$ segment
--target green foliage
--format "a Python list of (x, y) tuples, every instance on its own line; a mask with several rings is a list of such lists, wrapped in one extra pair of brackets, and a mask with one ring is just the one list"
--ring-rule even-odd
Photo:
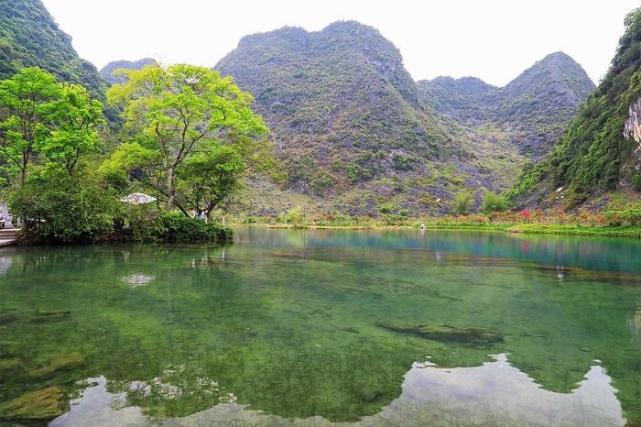
[(608, 220), (609, 224), (615, 226), (637, 226), (641, 225), (641, 204), (636, 204), (620, 210), (616, 210), (606, 211), (605, 215)]
[(37, 150), (46, 156), (49, 161), (62, 163), (69, 174), (74, 174), (81, 156), (98, 151), (100, 143), (97, 127), (104, 122), (101, 101), (92, 100), (86, 89), (80, 85), (64, 84), (59, 86), (59, 95), (50, 106), (47, 117), (50, 121), (51, 130), (48, 136), (39, 141)]
[(24, 68), (14, 76), (0, 83), (0, 107), (3, 111), (0, 121), (0, 152), (10, 169), (6, 174), (10, 176), (13, 170), (20, 174), (20, 183), (24, 185), (27, 175), (27, 170), (37, 157), (42, 155), (38, 162), (51, 162), (63, 165), (70, 175), (74, 173), (82, 156), (98, 150), (100, 144), (97, 127), (103, 122), (102, 106), (100, 102), (92, 99), (84, 87), (77, 85), (57, 82), (54, 76), (38, 68)]
[(378, 206), (379, 213), (380, 212), (382, 214), (392, 214), (394, 211), (394, 205), (391, 203), (384, 203)]
[(545, 160), (535, 165), (529, 163), (524, 166), (518, 179), (516, 185), (509, 190), (506, 195), (507, 199), (511, 201), (520, 196), (526, 195), (529, 192), (545, 177), (545, 172), (548, 166), (546, 160)]
[(350, 182), (354, 184), (372, 178), (371, 171), (354, 162), (347, 162), (344, 167), (346, 175)]
[(33, 174), (23, 186), (12, 193), (9, 199), (9, 206), (13, 216), (22, 219), (25, 225), (25, 233), (27, 240), (41, 242), (59, 242), (63, 243), (91, 241), (111, 232), (120, 207), (114, 194), (97, 175), (89, 170), (80, 170), (74, 175), (69, 175), (64, 169), (57, 167), (50, 167)]
[[(195, 153), (207, 153), (207, 147), (224, 139), (228, 134), (247, 135), (263, 135), (267, 130), (261, 118), (252, 112), (251, 107), (253, 99), (250, 93), (241, 91), (229, 77), (222, 79), (218, 73), (207, 68), (187, 65), (174, 65), (167, 68), (151, 65), (138, 70), (124, 70), (127, 80), (110, 88), (108, 92), (109, 103), (123, 107), (125, 122), (125, 129), (138, 138), (145, 147), (156, 152), (161, 160), (156, 165), (155, 176), (157, 180), (148, 179), (146, 184), (155, 187), (160, 194), (166, 195), (168, 209), (173, 209), (176, 196), (176, 177), (180, 175), (184, 162)], [(183, 176), (190, 175), (182, 171)]]
[(314, 174), (311, 179), (310, 186), (312, 190), (312, 194), (323, 195), (334, 186), (335, 182), (334, 178), (325, 170), (318, 169)]
[(515, 196), (524, 195), (541, 181), (551, 177), (549, 185), (555, 187), (562, 186), (567, 187), (572, 199), (581, 202), (588, 195), (613, 189), (624, 175), (623, 167), (630, 159), (634, 143), (625, 139), (623, 134), (624, 122), (627, 118), (629, 105), (641, 95), (641, 73), (638, 71), (641, 63), (641, 9), (637, 9), (628, 15), (625, 20), (626, 30), (621, 38), (610, 68), (598, 87), (586, 101), (547, 161), (538, 168), (534, 168), (524, 174), (511, 194)]
[(502, 212), (508, 209), (509, 207), (508, 201), (503, 196), (490, 191), (485, 191), (482, 203), (482, 213), (488, 214), (494, 212)]
[(87, 87), (92, 95), (99, 98), (103, 97), (105, 84), (100, 78), (96, 69), (92, 64), (79, 58), (72, 45), (71, 38), (59, 28), (40, 0), (3, 0), (0, 4), (0, 79), (6, 79), (25, 67), (39, 67), (52, 73), (64, 81), (77, 83)]
[(183, 167), (178, 172), (178, 190), (181, 196), (187, 201), (186, 206), (209, 217), (212, 211), (227, 199), (240, 184), (240, 177), (245, 168), (242, 158), (233, 147), (211, 144), (205, 151), (202, 151), (187, 158)]
[(0, 121), (0, 148), (4, 161), (21, 175), (21, 185), (26, 181), (27, 169), (36, 151), (36, 146), (49, 136), (50, 131), (51, 113), (55, 101), (59, 94), (59, 88), (56, 83), (54, 76), (38, 68), (26, 68), (10, 78), (0, 82), (0, 107), (3, 111)]
[(141, 205), (124, 205), (122, 217), (116, 220), (116, 234), (114, 237), (121, 240), (139, 242), (153, 242), (162, 241), (165, 234), (165, 229), (160, 219), (160, 210), (153, 204), (145, 204)]
[(231, 229), (225, 226), (214, 223), (206, 223), (205, 221), (195, 218), (189, 218), (179, 212), (165, 212), (160, 215), (160, 222), (163, 231), (162, 240), (168, 242), (187, 242), (210, 241), (222, 241), (231, 240), (233, 234)]
[(465, 215), (469, 213), (472, 205), (473, 193), (467, 189), (456, 194), (454, 201), (454, 212), (458, 215)]
[(304, 216), (303, 209), (300, 207), (295, 207), (290, 210), (285, 214), (283, 218), (286, 223), (291, 224), (302, 224), (304, 220)]
[(99, 72), (101, 77), (110, 85), (124, 83), (127, 79), (126, 74), (121, 71), (122, 69), (129, 70), (138, 70), (146, 66), (153, 65), (158, 65), (157, 61), (151, 58), (143, 58), (136, 61), (129, 61), (125, 60), (113, 61), (104, 66)]
[(407, 156), (396, 154), (392, 158), (393, 168), (398, 171), (408, 171), (413, 169), (414, 160), (410, 157)]

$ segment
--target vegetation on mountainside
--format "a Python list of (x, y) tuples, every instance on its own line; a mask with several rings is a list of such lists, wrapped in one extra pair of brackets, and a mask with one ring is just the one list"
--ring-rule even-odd
[[(456, 91), (443, 90), (426, 93), (421, 85), (417, 86), (405, 70), (398, 50), (374, 29), (355, 22), (337, 22), (318, 32), (310, 33), (298, 28), (286, 28), (243, 38), (237, 48), (215, 66), (223, 75), (232, 75), (240, 86), (256, 95), (256, 107), (269, 125), (287, 176), (285, 189), (305, 194), (329, 211), (337, 209), (351, 215), (380, 215), (380, 205), (389, 204), (394, 212), (444, 214), (451, 212), (454, 195), (467, 188), (475, 189), (472, 209), (478, 209), (483, 191), (502, 191), (512, 186), (529, 151), (545, 152), (593, 85), (581, 67), (564, 54), (554, 54), (541, 61), (505, 88), (492, 88), (477, 79), (470, 79)], [(501, 105), (501, 121), (463, 120), (455, 114), (448, 114), (453, 109), (475, 109), (473, 115), (494, 114), (492, 105)], [(255, 203), (255, 214), (292, 209), (283, 203), (258, 209)], [(261, 183), (250, 197), (261, 200), (260, 188), (269, 186)]]
[(486, 214), (489, 214), (495, 212), (501, 212), (505, 211), (509, 208), (509, 204), (505, 197), (501, 195), (488, 191), (484, 195), (482, 203), (481, 211)]
[(473, 129), (490, 125), (504, 129), (510, 135), (511, 143), (516, 145), (521, 153), (529, 157), (536, 162), (550, 151), (562, 134), (563, 130), (576, 113), (579, 106), (595, 88), (594, 84), (580, 65), (567, 55), (560, 51), (547, 56), (535, 64), (505, 86), (500, 88), (489, 85), (477, 78), (467, 77), (456, 79), (449, 77), (440, 77), (430, 81), (424, 80), (417, 83), (422, 102), (440, 113), (452, 118)]
[[(130, 73), (128, 83), (112, 87), (112, 98), (126, 101), (127, 127), (123, 130), (129, 140), (112, 151), (105, 142), (109, 133), (103, 115), (101, 102), (92, 98), (83, 86), (60, 82), (51, 74), (38, 68), (24, 68), (9, 79), (0, 82), (0, 168), (6, 180), (4, 187), (12, 214), (23, 221), (26, 241), (67, 242), (111, 239), (177, 241), (209, 240), (230, 237), (230, 229), (199, 219), (207, 216), (237, 190), (240, 178), (257, 153), (268, 154), (247, 136), (266, 131), (260, 118), (250, 111), (251, 96), (239, 90), (229, 78), (223, 79), (216, 72), (200, 67), (179, 65), (164, 69), (158, 67)], [(144, 188), (160, 200), (166, 200), (166, 212), (159, 205), (127, 206), (118, 199), (139, 188), (139, 183), (147, 184)], [(130, 95), (140, 82), (156, 84), (154, 92), (137, 91), (136, 97)], [(176, 194), (183, 204), (177, 217), (172, 210)]]
[(300, 192), (318, 196), (334, 195), (385, 176), (415, 175), (426, 172), (427, 163), (454, 150), (451, 141), (453, 131), (435, 116), (420, 109), (415, 84), (403, 67), (401, 56), (397, 49), (374, 29), (354, 22), (341, 22), (330, 25), (321, 32), (309, 33), (301, 29), (291, 28), (245, 37), (236, 48), (215, 67), (226, 75), (232, 75), (241, 87), (248, 89), (256, 96), (257, 108), (269, 124), (278, 147), (278, 155), (284, 162), (288, 177), (288, 186)]
[(455, 196), (454, 203), (454, 213), (457, 215), (467, 215), (470, 211), (473, 200), (473, 194), (469, 190), (465, 190), (460, 192)]
[[(590, 195), (615, 189), (622, 182), (630, 182), (636, 173), (634, 165), (636, 161), (633, 151), (636, 144), (633, 140), (626, 140), (623, 135), (624, 123), (628, 116), (628, 108), (641, 94), (641, 10), (635, 10), (626, 17), (625, 22), (626, 30), (620, 41), (615, 55), (608, 72), (596, 90), (581, 108), (578, 115), (572, 122), (550, 156), (544, 162), (524, 172), (519, 181), (510, 194), (511, 198), (547, 203), (557, 203), (563, 195), (563, 205), (570, 207), (585, 201)], [(554, 197), (557, 187), (561, 196)], [(531, 194), (536, 194), (536, 200), (532, 200)]]
[(38, 67), (48, 71), (62, 80), (77, 83), (86, 87), (93, 96), (99, 98), (104, 96), (104, 84), (95, 67), (90, 63), (79, 58), (72, 46), (70, 37), (61, 30), (55, 22), (40, 0), (29, 0), (17, 1), (3, 0), (0, 6), (0, 79), (5, 79), (13, 75), (22, 67)]

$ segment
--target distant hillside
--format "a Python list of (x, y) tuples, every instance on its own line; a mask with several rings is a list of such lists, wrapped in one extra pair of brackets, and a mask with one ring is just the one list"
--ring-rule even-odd
[(79, 58), (71, 43), (71, 38), (60, 29), (40, 0), (0, 0), (0, 79), (6, 78), (15, 73), (17, 69), (23, 66), (38, 66), (49, 71), (65, 80), (79, 83), (89, 88), (94, 95), (103, 96), (104, 84), (95, 67), (90, 63)]
[(375, 29), (355, 22), (337, 22), (318, 32), (308, 32), (299, 28), (286, 28), (243, 38), (237, 48), (220, 61), (215, 68), (225, 75), (232, 75), (240, 86), (255, 95), (257, 109), (266, 119), (289, 178), (287, 188), (325, 199), (333, 208), (355, 214), (376, 214), (380, 211), (403, 212), (446, 212), (455, 193), (465, 187), (498, 189), (507, 187), (506, 178), (516, 176), (520, 163), (517, 151), (498, 142), (492, 142), (494, 152), (490, 152), (487, 139), (477, 138), (453, 120), (434, 112), (431, 107), (422, 104), (417, 86), (405, 69), (398, 49)]
[(288, 28), (243, 38), (237, 49), (222, 59), (216, 67), (222, 74), (234, 76), (237, 83), (255, 95), (258, 109), (265, 117), (283, 154), (289, 158), (290, 183), (304, 193), (321, 194), (350, 180), (356, 182), (391, 173), (394, 169), (410, 167), (416, 156), (423, 160), (437, 157), (448, 136), (435, 120), (420, 109), (416, 87), (410, 76), (404, 69), (400, 52), (375, 29), (353, 22), (338, 22), (320, 32), (310, 33), (298, 28)]
[(418, 81), (422, 102), (439, 112), (455, 119), (467, 126), (476, 127), (492, 124), (497, 126), (509, 133), (509, 137), (522, 153), (530, 156), (533, 161), (537, 161), (551, 151), (553, 145), (561, 136), (565, 127), (576, 113), (579, 106), (595, 88), (594, 84), (580, 65), (567, 55), (558, 51), (543, 58), (504, 87), (500, 88), (489, 85), (477, 78), (469, 77), (458, 79), (442, 77), (429, 81)]
[(571, 123), (552, 153), (545, 161), (525, 172), (511, 194), (516, 200), (523, 204), (575, 206), (594, 197), (616, 189), (627, 191), (641, 191), (641, 157), (639, 146), (641, 138), (641, 10), (638, 9), (627, 16), (625, 22), (626, 30), (620, 41), (608, 72), (598, 87), (590, 96)]
[(136, 61), (120, 60), (111, 62), (104, 66), (100, 71), (101, 76), (109, 85), (125, 82), (125, 76), (114, 76), (113, 73), (119, 69), (124, 69), (137, 70), (142, 68), (147, 65), (157, 64), (157, 60), (150, 58), (144, 58)]

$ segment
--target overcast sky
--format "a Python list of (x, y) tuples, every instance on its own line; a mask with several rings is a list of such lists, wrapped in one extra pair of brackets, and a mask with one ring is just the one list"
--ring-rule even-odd
[(180, 62), (211, 66), (236, 46), (243, 35), (276, 29), (286, 25), (299, 26), (311, 31), (318, 31), (333, 21), (353, 19), (375, 27), (401, 50), (406, 67), (416, 80), (444, 75), (458, 77), (472, 75), (496, 85), (504, 85), (536, 61), (551, 52), (562, 50), (579, 62), (597, 83), (607, 69), (622, 31), (624, 15), (640, 4), (635, 0), (344, 0), (43, 0), (62, 29), (73, 37), (73, 44), (82, 57), (101, 67), (111, 60), (152, 57), (166, 64)]

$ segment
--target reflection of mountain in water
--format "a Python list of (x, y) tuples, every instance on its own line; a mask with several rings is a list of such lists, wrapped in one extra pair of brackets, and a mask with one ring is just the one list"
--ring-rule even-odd
[[(404, 426), (475, 425), (546, 425), (621, 426), (625, 424), (621, 408), (607, 374), (601, 366), (593, 366), (575, 390), (566, 394), (546, 391), (525, 374), (509, 364), (506, 355), (502, 354), (479, 367), (445, 369), (429, 364), (415, 364), (406, 375), (401, 396), (376, 415), (365, 417), (354, 423), (333, 423), (321, 417), (301, 419), (287, 419), (250, 409), (251, 405), (224, 403), (185, 417), (164, 420), (158, 424), (167, 426), (216, 425), (283, 425), (325, 426), (336, 425), (371, 426), (400, 425)], [(143, 426), (155, 424), (138, 407), (126, 406), (126, 395), (107, 393), (105, 378), (101, 377), (90, 387), (84, 390), (81, 397), (72, 401), (71, 411), (52, 422), (51, 427), (81, 426), (90, 424), (94, 426), (128, 425)]]

